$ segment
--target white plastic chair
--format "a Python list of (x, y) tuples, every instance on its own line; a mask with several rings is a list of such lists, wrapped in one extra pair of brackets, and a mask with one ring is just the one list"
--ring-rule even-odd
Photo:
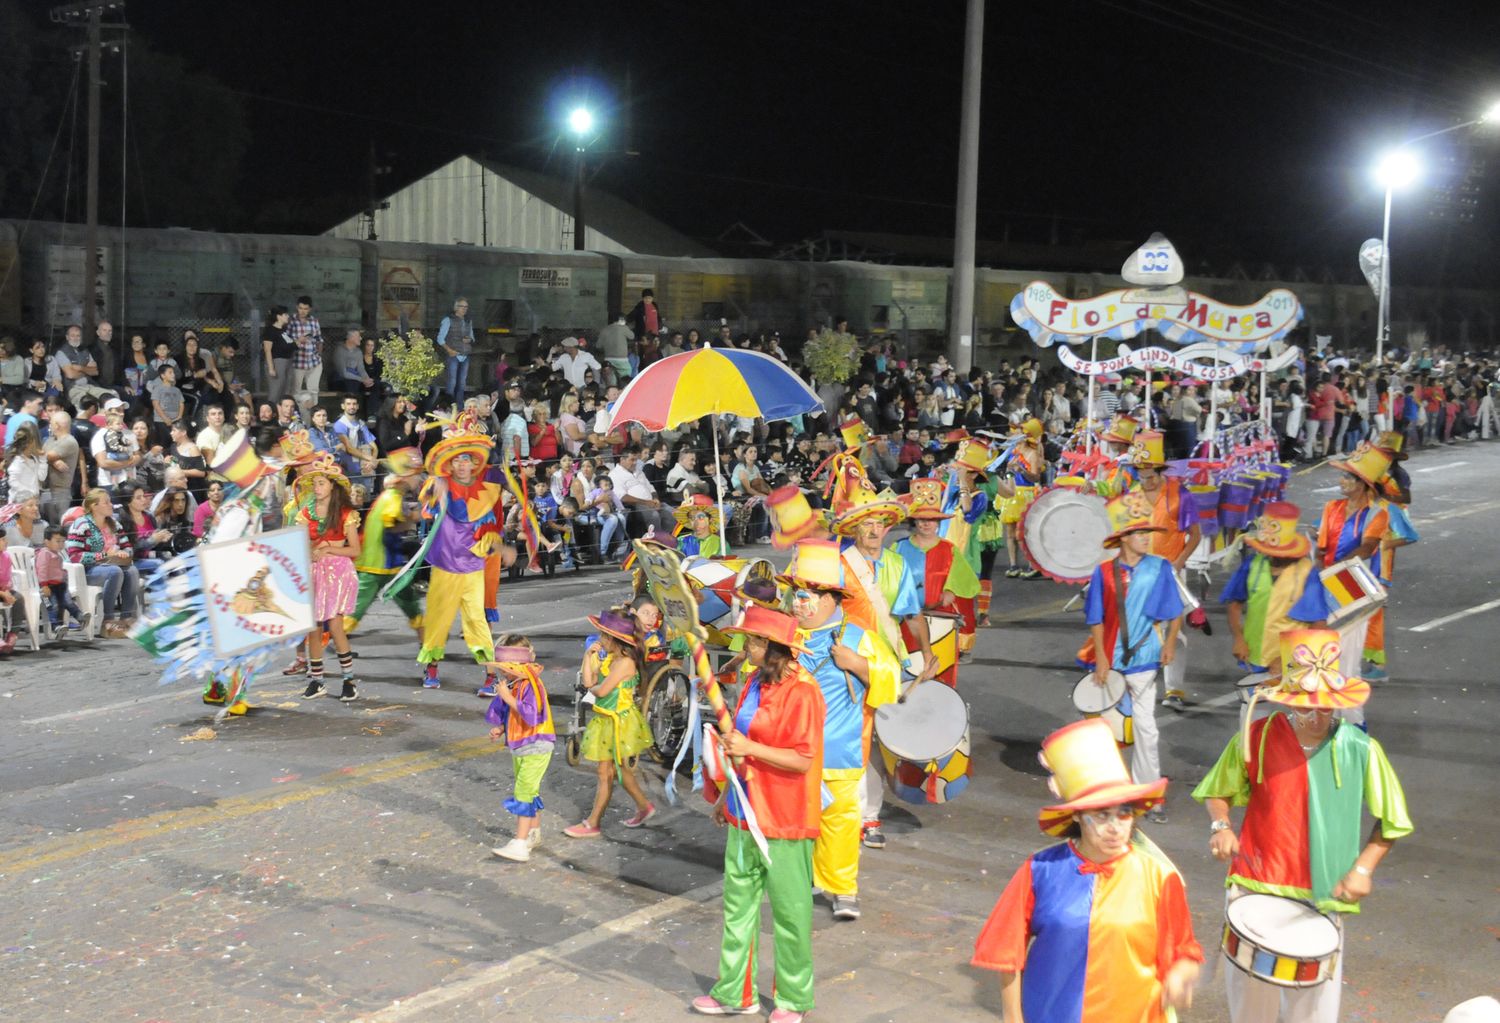
[(35, 575), (34, 551), (26, 546), (7, 549), (12, 571), (12, 591), (25, 610), (28, 632), (33, 652), (40, 649), (40, 637), (45, 631), (42, 618), (43, 602), (39, 584)]
[(89, 616), (89, 626), (82, 638), (92, 640), (97, 634), (101, 623), (99, 612), (103, 589), (99, 586), (90, 586), (87, 581), (85, 568), (81, 563), (67, 562), (65, 566), (69, 588), (81, 611)]

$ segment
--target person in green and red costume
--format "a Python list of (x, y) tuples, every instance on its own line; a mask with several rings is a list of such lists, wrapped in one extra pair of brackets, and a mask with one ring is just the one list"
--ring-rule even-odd
[[(895, 544), (895, 550), (908, 564), (921, 606), (927, 611), (960, 617), (958, 647), (959, 653), (968, 654), (974, 646), (976, 630), (974, 598), (979, 594), (979, 580), (970, 563), (953, 543), (939, 536), (939, 523), (952, 518), (942, 510), (943, 484), (939, 479), (915, 479), (906, 498), (907, 511), (911, 524), (911, 534)], [(957, 661), (934, 676), (952, 688), (957, 684)], [(904, 636), (909, 647), (914, 645), (914, 638), (909, 633)]]
[[(1257, 692), (1245, 719), (1250, 721), (1256, 700), (1265, 699), (1288, 710), (1254, 722), (1232, 739), (1213, 768), (1193, 792), (1210, 816), (1210, 849), (1215, 857), (1230, 864), (1226, 884), (1231, 902), (1248, 892), (1278, 896), (1310, 904), (1335, 922), (1340, 944), (1329, 978), (1313, 987), (1279, 987), (1231, 965), (1226, 971), (1226, 989), (1232, 1023), (1333, 1023), (1337, 1020), (1344, 958), (1342, 916), (1359, 912), (1361, 902), (1373, 889), (1373, 874), (1394, 843), (1413, 831), (1402, 787), (1379, 742), (1335, 713), (1364, 705), (1370, 694), (1368, 682), (1339, 673), (1339, 633), (1324, 629), (1298, 629), (1280, 634), (1281, 677)], [(1376, 822), (1361, 845), (1361, 809), (1367, 808)], [(1238, 835), (1229, 817), (1232, 806), (1246, 807)]]

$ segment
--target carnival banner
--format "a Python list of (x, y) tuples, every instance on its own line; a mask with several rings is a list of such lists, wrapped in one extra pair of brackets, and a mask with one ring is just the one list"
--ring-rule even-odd
[(315, 627), (308, 532), (301, 528), (291, 528), (203, 546), (198, 551), (206, 600), (205, 610), (212, 633), (215, 653), (219, 658), (229, 658), (264, 645), (279, 642), (308, 633)]
[(1228, 380), (1253, 372), (1274, 372), (1298, 360), (1302, 356), (1299, 348), (1289, 347), (1278, 355), (1268, 359), (1243, 356), (1233, 356), (1217, 363), (1196, 361), (1193, 357), (1211, 353), (1212, 347), (1197, 346), (1175, 353), (1162, 347), (1150, 347), (1137, 350), (1121, 345), (1115, 358), (1103, 360), (1084, 360), (1067, 347), (1059, 348), (1059, 359), (1066, 368), (1081, 375), (1091, 377), (1120, 372), (1127, 369), (1146, 370), (1167, 370), (1189, 374), (1206, 381)]
[(1166, 340), (1184, 344), (1203, 341), (1224, 343), (1245, 354), (1284, 336), (1302, 319), (1303, 313), (1296, 295), (1285, 289), (1275, 289), (1250, 306), (1231, 306), (1188, 290), (1139, 288), (1113, 291), (1087, 299), (1072, 300), (1064, 298), (1046, 281), (1034, 281), (1018, 292), (1011, 304), (1011, 317), (1044, 348), (1056, 343), (1075, 344), (1097, 338), (1128, 340), (1149, 329), (1157, 329)]

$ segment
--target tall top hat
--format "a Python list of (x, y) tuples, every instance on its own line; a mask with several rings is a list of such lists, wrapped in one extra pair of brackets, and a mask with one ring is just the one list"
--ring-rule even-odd
[(907, 515), (910, 519), (945, 520), (951, 518), (950, 514), (943, 512), (942, 505), (945, 487), (941, 480), (934, 478), (920, 478), (912, 481), (909, 492), (906, 496)]
[(851, 592), (845, 582), (844, 566), (839, 543), (833, 540), (807, 539), (796, 544), (792, 560), (787, 571), (778, 578), (789, 586), (836, 592), (847, 595)]
[(1117, 414), (1111, 421), (1100, 438), (1104, 441), (1128, 445), (1132, 444), (1140, 424), (1134, 419), (1123, 414)]
[(1301, 558), (1309, 552), (1311, 545), (1309, 538), (1296, 529), (1301, 510), (1294, 504), (1287, 502), (1274, 502), (1266, 505), (1260, 517), (1256, 520), (1254, 533), (1246, 536), (1244, 543), (1254, 550), (1273, 558)]
[(1281, 676), (1256, 692), (1256, 696), (1291, 708), (1343, 710), (1363, 705), (1370, 696), (1370, 685), (1365, 680), (1345, 676), (1338, 670), (1342, 649), (1339, 634), (1332, 629), (1295, 629), (1280, 634)]
[(1160, 468), (1166, 465), (1164, 450), (1164, 436), (1160, 431), (1144, 430), (1138, 432), (1128, 451), (1128, 457), (1132, 464), (1139, 467), (1153, 467)]
[(956, 468), (969, 470), (980, 476), (984, 476), (988, 465), (993, 458), (989, 445), (977, 439), (968, 439), (960, 443), (953, 463)]
[(772, 491), (765, 497), (765, 506), (772, 525), (772, 546), (781, 550), (786, 549), (805, 537), (824, 531), (825, 527), (822, 515), (811, 508), (806, 496), (798, 487), (788, 484)]
[(1164, 778), (1145, 784), (1132, 783), (1110, 726), (1101, 718), (1087, 718), (1061, 728), (1044, 739), (1039, 759), (1052, 775), (1049, 783), (1061, 802), (1041, 809), (1038, 819), (1039, 827), (1047, 834), (1061, 836), (1069, 830), (1073, 813), (1130, 804), (1139, 815), (1163, 800), (1168, 781)]
[(832, 531), (840, 535), (852, 535), (862, 523), (875, 519), (893, 525), (905, 519), (905, 508), (893, 495), (889, 497), (878, 494), (857, 459), (848, 455), (835, 455), (830, 470), (830, 484), (831, 494), (830, 511)]
[(1328, 464), (1332, 467), (1351, 474), (1365, 482), (1372, 487), (1378, 487), (1381, 481), (1389, 472), (1392, 462), (1392, 455), (1386, 451), (1373, 447), (1367, 442), (1361, 442), (1346, 460), (1330, 460)]
[(857, 417), (852, 417), (839, 423), (840, 434), (847, 449), (859, 449), (871, 439), (868, 429), (862, 420)]
[(1404, 435), (1399, 431), (1382, 431), (1372, 443), (1372, 448), (1390, 455), (1393, 461), (1406, 461), (1410, 455), (1404, 451)]
[(1162, 527), (1153, 525), (1151, 521), (1152, 508), (1149, 499), (1139, 489), (1131, 489), (1111, 498), (1106, 504), (1111, 531), (1102, 544), (1107, 548), (1116, 548), (1125, 534), (1141, 531), (1162, 531)]

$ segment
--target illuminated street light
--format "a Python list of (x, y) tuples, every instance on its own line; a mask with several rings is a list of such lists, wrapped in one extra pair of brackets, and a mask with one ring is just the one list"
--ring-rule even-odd
[(594, 128), (594, 115), (586, 108), (581, 106), (572, 110), (568, 116), (568, 125), (571, 132), (578, 136), (585, 136)]
[(1375, 180), (1388, 191), (1404, 189), (1416, 181), (1421, 173), (1421, 165), (1415, 154), (1408, 149), (1398, 148), (1387, 153), (1380, 159), (1375, 168)]
[(1479, 119), (1481, 123), (1493, 123), (1500, 120), (1500, 101), (1495, 101), (1485, 112)]

